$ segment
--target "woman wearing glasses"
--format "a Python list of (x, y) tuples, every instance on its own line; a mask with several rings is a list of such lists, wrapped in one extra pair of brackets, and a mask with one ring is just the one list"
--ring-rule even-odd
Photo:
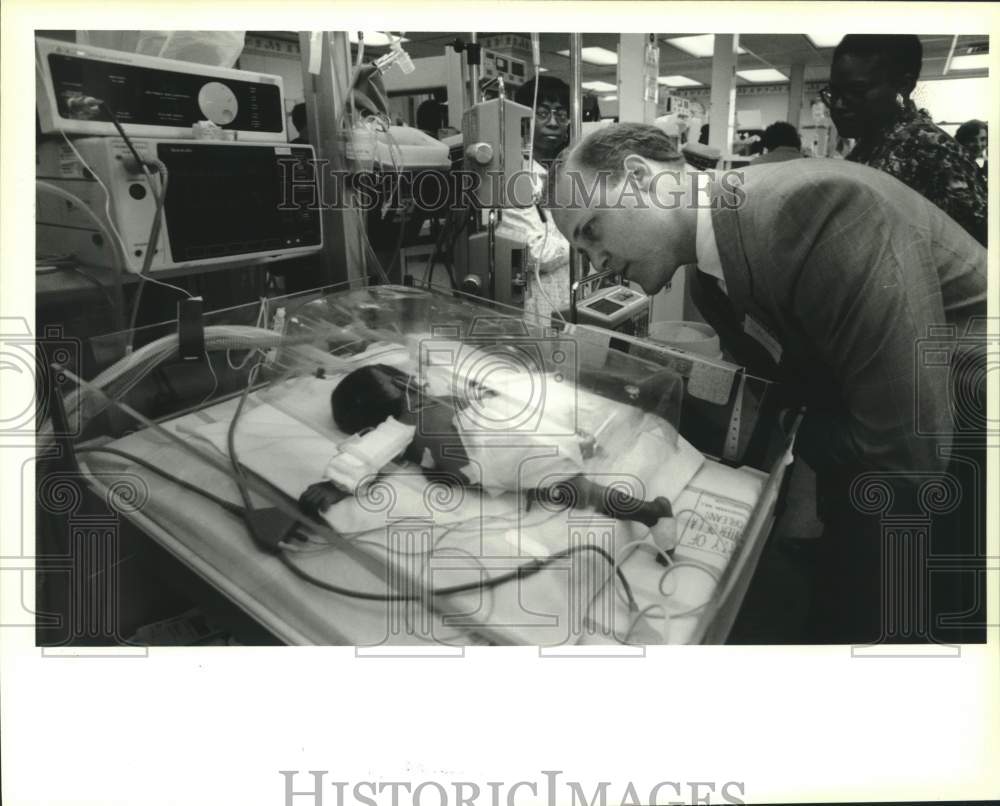
[[(569, 245), (549, 216), (536, 207), (521, 209), (505, 209), (502, 215), (501, 234), (506, 234), (527, 246), (529, 257), (527, 294), (524, 308), (531, 322), (538, 316), (547, 325), (554, 311), (566, 311), (569, 307)], [(534, 78), (517, 89), (514, 100), (518, 103), (535, 108), (533, 154), (536, 194), (540, 199), (545, 185), (548, 168), (554, 159), (569, 144), (569, 86), (555, 77), (539, 76), (536, 106)]]
[(919, 110), (910, 98), (922, 67), (922, 46), (916, 35), (850, 35), (844, 36), (834, 52), (829, 84), (820, 94), (841, 137), (855, 138), (858, 142), (846, 159), (887, 172), (920, 193), (947, 213), (978, 241), (986, 246), (986, 190), (975, 165), (956, 141), (934, 123), (926, 110)]

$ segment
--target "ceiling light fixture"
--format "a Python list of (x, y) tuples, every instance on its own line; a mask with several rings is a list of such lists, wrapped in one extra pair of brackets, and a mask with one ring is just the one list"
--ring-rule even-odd
[(657, 80), (659, 84), (671, 87), (682, 87), (703, 86), (702, 83), (682, 75), (671, 75), (669, 76), (660, 76)]
[(988, 69), (989, 65), (989, 54), (974, 54), (972, 55), (961, 55), (952, 57), (949, 68), (951, 70), (967, 70)]
[[(663, 41), (689, 54), (700, 58), (713, 56), (714, 52), (714, 34), (688, 36), (669, 38)], [(742, 55), (748, 53), (745, 49), (738, 46), (737, 53)]]
[(824, 33), (820, 34), (804, 34), (816, 48), (832, 48), (837, 46), (845, 34), (841, 33)]
[(617, 85), (602, 81), (590, 81), (581, 83), (582, 88), (598, 92), (609, 92), (617, 90)]
[[(592, 64), (602, 66), (610, 66), (618, 64), (618, 56), (616, 52), (600, 47), (583, 47), (581, 50), (581, 57), (582, 61)], [(557, 52), (561, 55), (568, 57), (571, 55), (568, 49)]]
[(776, 83), (789, 81), (787, 77), (776, 69), (770, 68), (762, 68), (764, 69), (740, 70), (736, 71), (736, 75), (744, 79), (753, 83)]

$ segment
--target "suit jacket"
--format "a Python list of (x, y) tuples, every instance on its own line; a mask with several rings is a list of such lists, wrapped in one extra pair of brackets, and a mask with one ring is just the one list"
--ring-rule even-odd
[(912, 472), (943, 469), (947, 462), (938, 449), (951, 444), (951, 375), (921, 358), (921, 342), (935, 326), (954, 325), (963, 337), (969, 318), (986, 314), (986, 250), (939, 208), (888, 174), (846, 161), (819, 159), (792, 160), (743, 170), (742, 199), (714, 185), (712, 222), (728, 292), (723, 296), (712, 278), (692, 272), (692, 297), (735, 357), (753, 371), (781, 382), (790, 402), (803, 402), (810, 410), (799, 436), (798, 451), (820, 474), (853, 474), (866, 469)]

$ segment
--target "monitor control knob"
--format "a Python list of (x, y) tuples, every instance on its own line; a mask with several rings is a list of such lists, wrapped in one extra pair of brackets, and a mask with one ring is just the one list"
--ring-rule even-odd
[(215, 81), (211, 81), (202, 86), (198, 95), (198, 107), (207, 120), (220, 126), (224, 126), (233, 122), (237, 115), (239, 106), (237, 98), (231, 89), (223, 83)]
[(492, 161), (494, 152), (491, 144), (484, 142), (478, 142), (469, 145), (466, 149), (465, 153), (467, 158), (471, 161), (483, 165), (487, 165)]

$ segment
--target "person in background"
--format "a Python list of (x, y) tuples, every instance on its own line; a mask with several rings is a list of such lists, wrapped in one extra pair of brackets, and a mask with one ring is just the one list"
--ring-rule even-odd
[(986, 182), (988, 171), (987, 154), (988, 131), (986, 122), (974, 119), (962, 124), (956, 132), (955, 138), (958, 143), (963, 146), (971, 159), (978, 165), (981, 178)]
[(738, 149), (734, 147), (734, 153), (741, 156), (756, 157), (763, 152), (763, 130), (759, 129), (752, 129), (739, 132), (740, 144)]
[(753, 161), (753, 165), (767, 163), (780, 162), (803, 157), (800, 138), (798, 133), (794, 126), (786, 122), (776, 122), (766, 128), (762, 138), (764, 153)]
[(435, 98), (424, 100), (416, 109), (416, 127), (433, 138), (438, 139), (440, 130), (446, 127), (447, 121), (447, 108)]
[[(569, 142), (569, 123), (570, 107), (569, 88), (567, 84), (558, 78), (542, 75), (538, 81), (536, 116), (533, 145), (533, 160), (547, 169), (552, 162)], [(535, 80), (531, 79), (517, 89), (514, 98), (515, 102), (532, 108), (535, 98)]]
[(891, 174), (945, 211), (981, 244), (987, 244), (987, 208), (986, 189), (975, 164), (956, 140), (934, 124), (928, 112), (917, 107), (910, 97), (922, 69), (922, 45), (916, 35), (871, 35), (851, 34), (844, 37), (834, 51), (829, 84), (820, 94), (841, 137), (857, 138), (857, 144), (845, 158)]
[(291, 119), (294, 126), (297, 131), (297, 137), (289, 142), (293, 144), (308, 144), (307, 116), (305, 102), (300, 102), (293, 107), (290, 114)]
[(702, 145), (709, 145), (710, 128), (710, 124), (703, 124), (700, 129), (698, 143)]
[(582, 109), (582, 122), (597, 122), (601, 120), (601, 113), (598, 98), (595, 94), (585, 94), (583, 98)]
[[(498, 232), (526, 245), (528, 253), (527, 291), (524, 309), (530, 321), (548, 324), (554, 312), (568, 310), (570, 301), (569, 284), (569, 244), (556, 227), (550, 215), (537, 205), (529, 208), (504, 210)], [(569, 143), (570, 111), (569, 86), (559, 79), (543, 75), (539, 77), (533, 141), (533, 171), (539, 198), (545, 185), (549, 165)], [(516, 90), (514, 101), (530, 108), (535, 100), (535, 82), (533, 78)]]

